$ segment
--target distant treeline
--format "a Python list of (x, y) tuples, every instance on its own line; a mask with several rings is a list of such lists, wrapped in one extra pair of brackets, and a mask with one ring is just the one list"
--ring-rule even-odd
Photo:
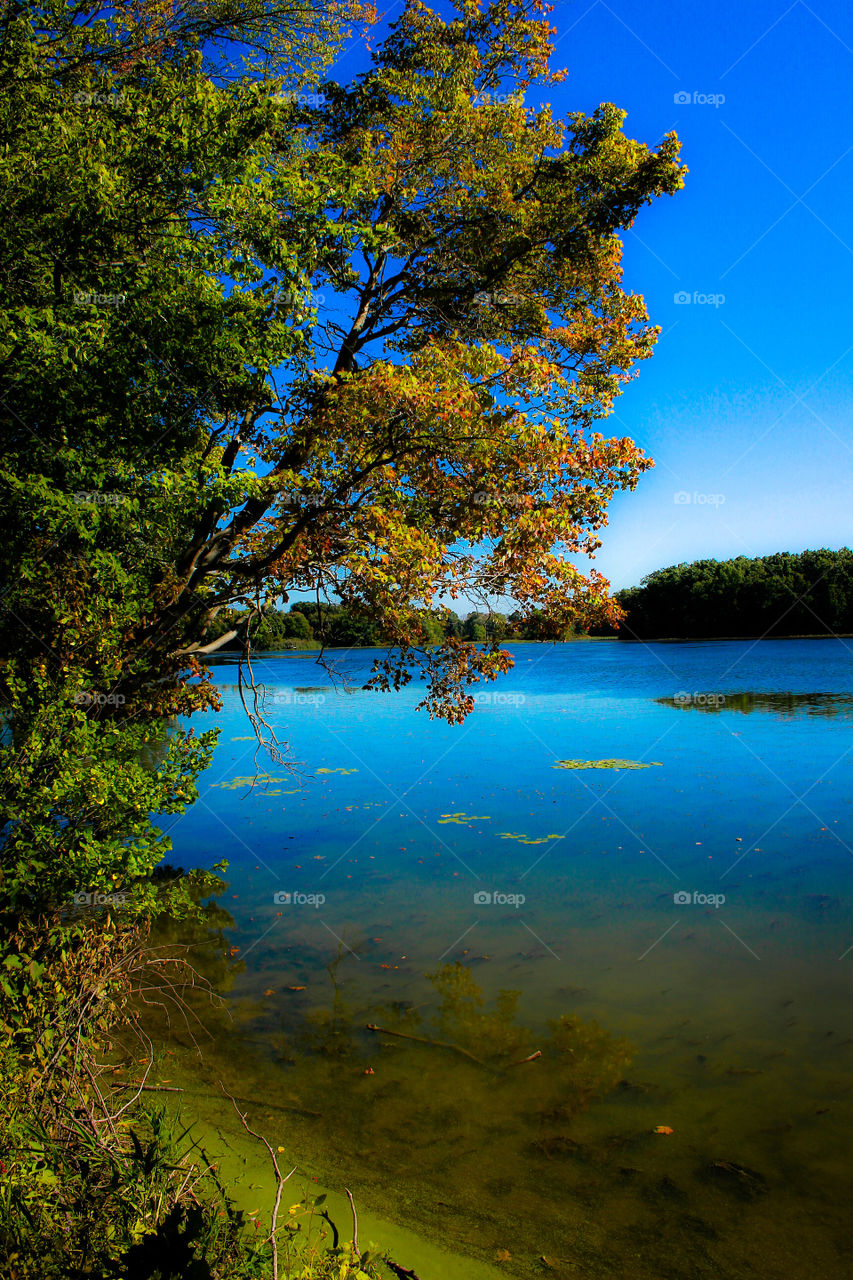
[[(318, 608), (317, 602), (297, 602), (287, 611), (269, 608), (261, 620), (255, 619), (250, 623), (251, 648), (258, 650), (300, 649), (330, 647), (382, 646), (390, 641), (377, 621), (353, 612), (342, 605), (325, 604)], [(427, 618), (428, 644), (440, 644), (448, 635), (478, 642), (539, 639), (538, 613), (525, 621), (517, 611), (511, 614), (470, 612), (464, 619), (451, 610), (443, 619)], [(215, 639), (234, 627), (238, 628), (238, 636), (221, 647), (224, 651), (241, 648), (248, 616), (246, 612), (224, 611), (218, 615), (207, 639)], [(574, 633), (568, 630), (563, 638), (571, 638)]]
[(724, 561), (702, 560), (661, 569), (642, 579), (640, 586), (615, 593), (627, 615), (618, 634), (625, 639), (666, 637), (699, 638), (853, 634), (853, 552), (846, 547), (834, 552), (826, 549), (749, 558), (742, 556)]
[[(595, 636), (616, 635), (624, 639), (745, 637), (835, 634), (853, 634), (853, 551), (846, 548), (725, 560), (701, 560), (660, 569), (643, 578), (639, 586), (616, 592), (616, 598), (627, 614), (619, 631), (600, 629), (591, 632)], [(252, 649), (267, 650), (381, 646), (390, 643), (377, 620), (354, 612), (343, 605), (297, 602), (286, 611), (269, 607), (260, 620), (253, 618), (250, 628)], [(472, 612), (463, 618), (451, 610), (444, 618), (427, 618), (428, 644), (440, 644), (448, 635), (478, 642), (542, 639), (538, 613), (524, 621), (519, 611), (508, 614)], [(248, 613), (226, 610), (218, 616), (208, 639), (214, 639), (236, 626), (239, 635), (222, 649), (241, 649)], [(566, 630), (563, 640), (586, 633)]]

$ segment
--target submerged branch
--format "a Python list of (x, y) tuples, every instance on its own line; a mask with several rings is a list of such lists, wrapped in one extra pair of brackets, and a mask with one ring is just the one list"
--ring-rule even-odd
[(381, 1027), (375, 1024), (368, 1023), (366, 1026), (368, 1030), (381, 1034), (388, 1035), (431, 1046), (447, 1049), (460, 1054), (488, 1070), (495, 1071), (494, 1067), (477, 1057), (461, 1046), (452, 1043), (439, 1041)]

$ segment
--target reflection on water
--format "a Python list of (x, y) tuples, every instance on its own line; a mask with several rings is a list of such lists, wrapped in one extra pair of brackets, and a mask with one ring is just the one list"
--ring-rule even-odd
[[(822, 1063), (803, 1090), (803, 1048), (803, 1002), (793, 997), (753, 1012), (755, 1028), (749, 1035), (735, 1011), (687, 1012), (670, 990), (657, 991), (638, 1021), (647, 1040), (641, 1052), (586, 1012), (599, 1003), (587, 988), (568, 986), (552, 992), (561, 1014), (527, 1022), (524, 994), (500, 987), (490, 998), (479, 981), (489, 966), (448, 962), (427, 973), (403, 972), (402, 996), (375, 1003), (360, 968), (372, 951), (341, 946), (325, 966), (319, 949), (296, 947), (289, 970), (263, 969), (264, 993), (235, 1004), (233, 1028), (222, 1028), (201, 1062), (181, 1050), (169, 1060), (168, 1080), (182, 1083), (203, 1116), (215, 1113), (219, 1079), (303, 1168), (328, 1186), (349, 1186), (362, 1204), (395, 1216), (430, 1237), (517, 1275), (657, 1277), (846, 1275), (845, 1210), (827, 1191), (849, 1189), (842, 1129), (850, 1120), (850, 1040), (821, 1027)], [(814, 1261), (814, 1214), (820, 1214), (820, 1265), (808, 1270), (805, 1241)], [(536, 955), (519, 964), (537, 976)]]
[[(227, 859), (230, 864), (209, 944), (210, 973), (227, 994), (233, 1022), (210, 1024), (215, 1035), (200, 1062), (177, 1026), (168, 1042), (170, 1071), (202, 1113), (214, 1114), (220, 1078), (312, 1177), (356, 1193), (360, 1202), (508, 1275), (683, 1280), (812, 1277), (846, 1280), (853, 1272), (846, 1208), (851, 1192), (849, 1135), (853, 1130), (853, 1025), (849, 995), (853, 957), (853, 800), (845, 719), (853, 701), (853, 660), (840, 642), (750, 644), (518, 647), (506, 702), (484, 703), (461, 731), (413, 713), (418, 694), (342, 698), (307, 657), (262, 663), (277, 730), (292, 743), (299, 777), (279, 768), (251, 786), (254, 740), (227, 689), (222, 738), (196, 807), (171, 833), (183, 865)], [(724, 703), (683, 702), (685, 690), (726, 690)], [(348, 657), (354, 686), (374, 654)], [(715, 716), (676, 716), (692, 706)]]
[(853, 695), (842, 693), (749, 692), (739, 691), (726, 693), (708, 692), (681, 693), (675, 696), (654, 699), (660, 704), (684, 710), (698, 710), (708, 712), (736, 712), (747, 714), (756, 711), (770, 712), (783, 717), (794, 717), (800, 715), (835, 717), (845, 717), (853, 715)]

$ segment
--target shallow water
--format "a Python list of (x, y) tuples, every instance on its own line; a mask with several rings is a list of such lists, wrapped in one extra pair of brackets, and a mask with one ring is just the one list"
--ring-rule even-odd
[(375, 652), (335, 655), (348, 684), (333, 684), (312, 655), (271, 655), (255, 665), (267, 689), (267, 717), (293, 748), (295, 774), (259, 756), (235, 690), (236, 666), (227, 658), (212, 665), (225, 699), (219, 747), (196, 806), (171, 829), (175, 863), (203, 866), (227, 857), (231, 1028), (219, 1027), (199, 1066), (176, 1047), (175, 1070), (191, 1073), (201, 1109), (219, 1078), (273, 1126), (297, 1161), (329, 1186), (349, 1186), (375, 1212), (513, 1275), (669, 1277), (848, 1277), (853, 1265), (846, 1223), (853, 1045), (850, 1009), (853, 848), (853, 644), (839, 640), (631, 644), (607, 641), (514, 646), (515, 670), (480, 693), (478, 709), (461, 728), (416, 713), (417, 689), (386, 695), (361, 690)]

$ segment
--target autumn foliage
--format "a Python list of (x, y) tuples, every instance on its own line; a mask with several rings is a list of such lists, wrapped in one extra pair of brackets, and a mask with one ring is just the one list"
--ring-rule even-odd
[[(682, 185), (677, 140), (669, 135), (654, 151), (623, 136), (624, 113), (609, 105), (556, 122), (549, 107), (524, 106), (523, 96), (563, 78), (548, 69), (551, 29), (536, 7), (504, 3), (464, 6), (448, 23), (420, 3), (410, 3), (366, 73), (349, 86), (323, 83), (323, 103), (296, 112), (268, 194), (284, 237), (311, 226), (298, 254), (299, 279), (265, 278), (270, 308), (287, 306), (298, 345), (290, 361), (269, 370), (262, 393), (244, 414), (210, 424), (205, 456), (221, 462), (223, 480), (198, 508), (192, 534), (177, 560), (163, 619), (168, 626), (201, 596), (211, 611), (235, 600), (308, 588), (380, 619), (398, 647), (378, 673), (379, 684), (404, 682), (416, 666), (428, 677), (428, 709), (456, 719), (471, 707), (467, 684), (506, 666), (507, 656), (450, 642), (442, 653), (424, 652), (424, 614), (445, 601), (513, 596), (525, 612), (540, 611), (546, 634), (615, 617), (603, 578), (576, 566), (575, 557), (595, 553), (611, 495), (634, 484), (648, 462), (632, 442), (594, 431), (656, 341), (642, 298), (622, 290), (620, 230), (630, 225), (643, 204)], [(189, 644), (205, 646), (204, 611), (193, 612), (199, 630)], [(242, 480), (223, 500), (223, 485)]]
[[(642, 298), (623, 289), (620, 235), (646, 205), (684, 182), (673, 134), (652, 148), (624, 136), (624, 114), (612, 104), (557, 120), (546, 98), (564, 74), (550, 68), (552, 32), (545, 9), (529, 1), (462, 2), (448, 19), (411, 0), (373, 53), (371, 68), (344, 85), (328, 72), (347, 33), (371, 36), (371, 9), (318, 3), (292, 12), (263, 0), (237, 4), (126, 3), (107, 11), (51, 2), (38, 8), (9, 4), (0, 13), (0, 170), (3, 382), (0, 388), (0, 512), (6, 537), (0, 644), (7, 728), (6, 867), (26, 903), (34, 877), (61, 863), (63, 885), (146, 874), (166, 850), (148, 815), (184, 809), (212, 744), (182, 728), (163, 738), (169, 719), (216, 703), (202, 659), (225, 641), (218, 616), (252, 617), (265, 603), (306, 591), (374, 620), (393, 644), (373, 676), (381, 689), (422, 677), (427, 711), (457, 722), (472, 709), (471, 687), (511, 664), (496, 637), (483, 644), (452, 635), (436, 646), (435, 613), (461, 600), (482, 609), (510, 597), (543, 639), (616, 616), (604, 579), (585, 563), (598, 547), (609, 500), (651, 465), (633, 442), (598, 430), (657, 339)], [(154, 742), (153, 773), (132, 763)]]

